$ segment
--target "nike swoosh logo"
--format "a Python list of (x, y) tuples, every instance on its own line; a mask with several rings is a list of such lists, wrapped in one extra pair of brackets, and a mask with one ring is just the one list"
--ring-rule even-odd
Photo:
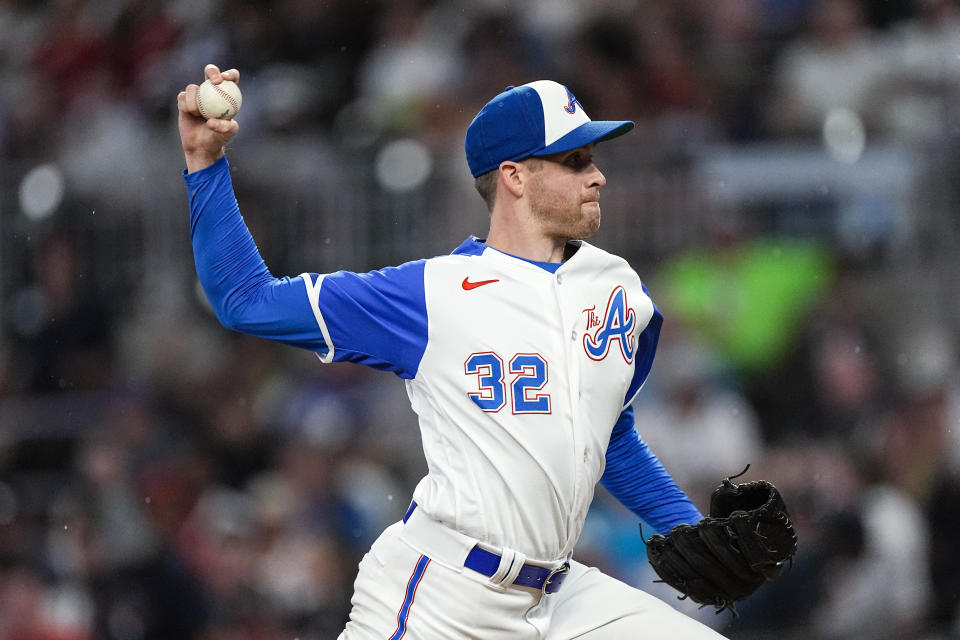
[(466, 276), (462, 282), (462, 289), (469, 291), (481, 286), (497, 282), (500, 281), (497, 279), (493, 279), (474, 282), (468, 281), (470, 280)]

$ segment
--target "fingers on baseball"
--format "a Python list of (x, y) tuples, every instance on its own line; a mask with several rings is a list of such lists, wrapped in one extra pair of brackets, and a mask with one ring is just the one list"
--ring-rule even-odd
[(210, 80), (214, 84), (219, 84), (222, 80), (222, 76), (219, 69), (216, 65), (212, 64), (207, 64), (204, 69), (204, 74), (206, 79)]
[(182, 111), (195, 116), (200, 116), (197, 100), (198, 85), (194, 84), (188, 84), (185, 89), (178, 94), (178, 108)]
[(205, 78), (209, 80), (214, 84), (219, 84), (224, 80), (230, 80), (238, 83), (240, 74), (238, 70), (234, 68), (221, 72), (217, 66), (213, 64), (207, 64), (204, 69)]
[(194, 100), (192, 107), (186, 91), (181, 91), (177, 97), (177, 104), (178, 112), (183, 116), (196, 118), (200, 117)]
[(237, 132), (239, 125), (235, 120), (229, 120), (214, 118), (206, 120), (206, 126), (213, 131), (225, 136), (232, 137)]

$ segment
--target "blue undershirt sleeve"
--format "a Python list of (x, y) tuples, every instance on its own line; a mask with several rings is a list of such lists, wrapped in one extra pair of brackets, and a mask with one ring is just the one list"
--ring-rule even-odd
[(634, 427), (634, 413), (632, 407), (628, 407), (621, 415), (614, 427), (606, 454), (606, 467), (600, 482), (615, 498), (659, 533), (665, 533), (678, 524), (696, 524), (703, 517), (695, 505), (677, 485), (659, 460), (640, 437)]
[(184, 176), (188, 189), (191, 217), (191, 235), (197, 273), (206, 294), (220, 322), (231, 329), (315, 351), (323, 361), (351, 361), (394, 372), (401, 377), (409, 378), (415, 375), (426, 344), (427, 325), (424, 286), (424, 260), (362, 274), (343, 271), (325, 275), (312, 274), (276, 279), (269, 272), (242, 217), (234, 193), (227, 160), (223, 158), (210, 167)]
[(274, 278), (268, 270), (242, 217), (234, 194), (228, 163), (225, 156), (209, 167), (193, 173), (184, 173), (190, 208), (191, 238), (198, 277), (218, 319), (227, 328), (318, 352), (326, 349), (323, 337), (309, 304), (302, 278)]

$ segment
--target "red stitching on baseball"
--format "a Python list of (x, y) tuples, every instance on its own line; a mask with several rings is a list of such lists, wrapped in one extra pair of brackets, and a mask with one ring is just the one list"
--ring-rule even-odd
[(213, 85), (213, 87), (219, 95), (228, 101), (235, 110), (239, 110), (240, 107), (236, 100), (230, 94), (223, 90), (220, 85)]

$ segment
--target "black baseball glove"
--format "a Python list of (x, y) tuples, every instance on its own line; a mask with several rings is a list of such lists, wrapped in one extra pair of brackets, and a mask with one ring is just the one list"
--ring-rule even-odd
[(657, 534), (646, 541), (649, 562), (662, 580), (682, 593), (681, 599), (688, 597), (704, 606), (714, 605), (718, 613), (726, 609), (735, 611), (734, 604), (748, 596), (766, 581), (778, 577), (784, 564), (792, 559), (797, 549), (797, 536), (782, 497), (774, 485), (762, 480), (736, 484), (727, 477), (714, 491), (711, 497), (710, 514), (695, 525), (678, 525), (665, 535)]

